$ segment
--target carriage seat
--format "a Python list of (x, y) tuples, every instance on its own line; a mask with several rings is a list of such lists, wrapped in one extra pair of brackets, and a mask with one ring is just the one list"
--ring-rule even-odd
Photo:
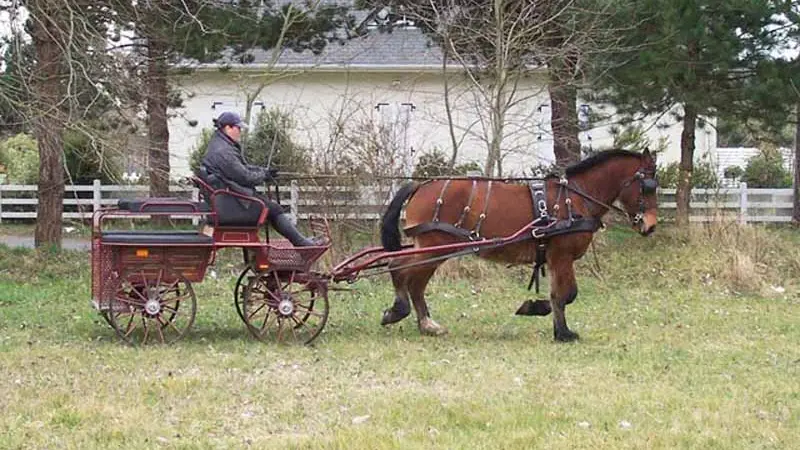
[(213, 237), (194, 231), (163, 231), (165, 232), (151, 231), (144, 232), (136, 231), (111, 231), (102, 233), (101, 238), (102, 242), (108, 244), (154, 245), (213, 245)]
[(253, 228), (261, 226), (263, 222), (259, 221), (262, 211), (267, 209), (258, 198), (245, 194), (243, 188), (231, 182), (230, 185), (217, 176), (206, 171), (202, 165), (192, 180), (199, 190), (201, 198), (206, 207), (216, 213), (216, 225), (220, 227)]
[(210, 209), (206, 203), (202, 202), (195, 202), (183, 199), (172, 197), (166, 197), (164, 198), (124, 199), (120, 199), (117, 205), (118, 209), (138, 213), (145, 213), (149, 212), (156, 213), (177, 213), (210, 212)]

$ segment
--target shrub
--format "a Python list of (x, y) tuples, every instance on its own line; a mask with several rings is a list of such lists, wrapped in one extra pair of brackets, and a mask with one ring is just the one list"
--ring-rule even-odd
[[(116, 157), (97, 140), (93, 139), (82, 132), (67, 129), (64, 134), (64, 159), (68, 171), (67, 184), (71, 181), (76, 184), (89, 184), (94, 179), (100, 179), (103, 183), (110, 184), (118, 180), (120, 171)], [(0, 143), (0, 163), (6, 167), (8, 175), (8, 181), (12, 183), (29, 184), (38, 184), (39, 166), (38, 144), (32, 136), (25, 134), (18, 134)]]
[(483, 169), (480, 164), (472, 160), (471, 162), (459, 164), (454, 167), (453, 172), (458, 175), (465, 175), (471, 171), (483, 172)]
[(291, 133), (295, 126), (295, 122), (291, 115), (277, 108), (263, 111), (258, 115), (254, 129), (247, 134), (245, 148), (245, 157), (249, 164), (275, 167), (284, 172), (306, 172), (310, 164), (309, 150), (293, 141)]
[[(720, 181), (713, 166), (710, 161), (699, 161), (694, 164), (692, 175), (692, 188), (716, 188), (720, 186)], [(679, 162), (673, 162), (664, 166), (659, 166), (657, 170), (657, 177), (660, 188), (677, 188), (679, 173)]]
[(445, 154), (438, 148), (435, 148), (429, 152), (424, 153), (420, 156), (412, 175), (414, 177), (437, 177), (451, 175), (449, 166), (449, 162)]
[(103, 145), (102, 141), (95, 139), (83, 132), (75, 130), (65, 130), (63, 143), (65, 163), (70, 177), (65, 181), (77, 184), (90, 184), (94, 179), (98, 179), (105, 184), (113, 184), (120, 180), (121, 169), (119, 165), (117, 155), (114, 155), (112, 150)]
[(792, 177), (790, 173), (783, 165), (782, 155), (778, 149), (773, 147), (764, 147), (758, 155), (750, 158), (742, 176), (741, 181), (746, 182), (748, 187), (757, 188), (787, 188), (792, 186)]
[(190, 153), (190, 168), (193, 173), (197, 173), (203, 158), (207, 152), (207, 148), (214, 131), (213, 129), (206, 128), (201, 131), (201, 135), (198, 140), (195, 146)]
[(7, 177), (7, 182), (17, 184), (35, 184), (38, 182), (39, 166), (39, 158), (37, 142), (32, 136), (21, 133), (0, 142), (0, 164), (6, 167)]
[(724, 169), (724, 174), (725, 178), (732, 179), (737, 179), (741, 177), (744, 173), (744, 169), (738, 166), (729, 166)]
[(413, 177), (422, 177), (429, 178), (451, 176), (466, 176), (467, 172), (474, 171), (482, 172), (481, 166), (474, 161), (460, 164), (455, 166), (451, 169), (449, 166), (449, 159), (442, 150), (435, 146), (431, 151), (421, 154), (412, 174)]

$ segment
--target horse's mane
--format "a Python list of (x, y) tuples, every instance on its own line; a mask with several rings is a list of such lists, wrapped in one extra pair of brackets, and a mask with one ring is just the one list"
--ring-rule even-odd
[(572, 176), (580, 174), (587, 171), (596, 166), (617, 157), (630, 157), (641, 158), (641, 154), (636, 152), (620, 149), (612, 149), (610, 150), (602, 151), (595, 154), (566, 168), (564, 173), (568, 176)]

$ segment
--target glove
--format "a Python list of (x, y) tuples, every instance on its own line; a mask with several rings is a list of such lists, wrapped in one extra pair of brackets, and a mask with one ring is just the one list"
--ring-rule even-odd
[(278, 174), (278, 169), (262, 168), (262, 173), (263, 173), (266, 180), (274, 181), (277, 178)]

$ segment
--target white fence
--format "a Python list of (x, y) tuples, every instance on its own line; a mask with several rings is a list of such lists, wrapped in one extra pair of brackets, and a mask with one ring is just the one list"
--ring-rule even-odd
[[(398, 185), (362, 186), (299, 185), (297, 181), (292, 182), (279, 188), (280, 204), (288, 205), (295, 219), (305, 219), (311, 214), (324, 215), (331, 220), (351, 219), (368, 220), (377, 220)], [(692, 189), (690, 221), (704, 222), (725, 218), (743, 222), (791, 222), (793, 189), (750, 189), (743, 183), (739, 188), (715, 189)], [(96, 179), (93, 185), (66, 186), (65, 190), (63, 218), (68, 219), (90, 219), (94, 210), (117, 203), (119, 199), (142, 198), (148, 196), (148, 187), (135, 185), (126, 186), (114, 185), (103, 185)], [(36, 219), (37, 185), (0, 185), (0, 223), (5, 219)], [(675, 214), (675, 189), (660, 189), (659, 194), (659, 217), (668, 220)], [(197, 200), (198, 189), (185, 186), (170, 186), (171, 194), (176, 197)]]

